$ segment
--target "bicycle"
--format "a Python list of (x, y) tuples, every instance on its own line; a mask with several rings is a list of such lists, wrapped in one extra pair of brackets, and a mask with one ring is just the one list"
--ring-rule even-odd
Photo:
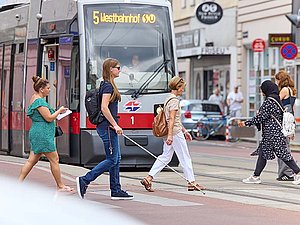
[[(192, 127), (191, 132), (193, 139), (195, 139), (199, 141), (207, 140), (209, 137), (210, 136), (218, 132), (221, 128), (225, 126), (226, 128), (227, 118), (226, 116), (221, 117), (223, 118), (215, 117), (207, 117), (207, 115), (205, 115), (202, 119), (198, 120), (196, 124)], [(213, 124), (212, 122), (214, 122), (217, 121), (219, 122)]]

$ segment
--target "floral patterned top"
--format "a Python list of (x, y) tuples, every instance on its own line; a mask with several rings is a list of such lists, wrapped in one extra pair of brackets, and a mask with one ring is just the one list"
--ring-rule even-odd
[(262, 140), (258, 147), (258, 151), (262, 151), (263, 158), (267, 160), (271, 160), (275, 158), (275, 154), (279, 158), (289, 162), (292, 158), (292, 155), (288, 151), (288, 147), (287, 138), (282, 134), (280, 126), (273, 117), (274, 116), (281, 124), (283, 119), (283, 112), (276, 103), (272, 100), (267, 98), (263, 103), (259, 110), (257, 115), (251, 119), (246, 121), (244, 125), (249, 126), (256, 124), (262, 124)]

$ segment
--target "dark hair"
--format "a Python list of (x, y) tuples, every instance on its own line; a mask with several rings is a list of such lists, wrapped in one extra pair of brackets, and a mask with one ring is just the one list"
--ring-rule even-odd
[(33, 89), (37, 92), (39, 92), (39, 90), (45, 88), (49, 83), (50, 82), (46, 79), (42, 78), (38, 76), (33, 76), (32, 79), (34, 83), (33, 85)]

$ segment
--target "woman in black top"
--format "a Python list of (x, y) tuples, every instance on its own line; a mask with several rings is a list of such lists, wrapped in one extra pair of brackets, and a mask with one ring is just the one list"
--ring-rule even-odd
[(121, 157), (119, 140), (118, 135), (123, 134), (122, 128), (118, 124), (117, 114), (118, 112), (118, 103), (121, 99), (120, 94), (114, 82), (115, 78), (119, 77), (120, 69), (120, 63), (116, 59), (108, 58), (103, 63), (103, 71), (102, 75), (104, 82), (100, 89), (101, 103), (101, 110), (105, 118), (101, 123), (97, 125), (97, 132), (103, 142), (106, 155), (106, 159), (101, 162), (85, 175), (76, 178), (77, 190), (80, 198), (84, 198), (88, 185), (103, 173), (109, 171), (110, 179), (111, 200), (130, 199), (134, 197), (121, 189), (119, 173), (120, 171), (120, 163)]
[[(294, 114), (294, 106), (296, 98), (296, 91), (293, 80), (291, 78), (285, 71), (281, 70), (275, 76), (275, 82), (277, 83), (279, 90), (279, 95), (282, 102), (282, 104), (287, 110), (293, 114)], [(293, 171), (280, 159), (278, 157), (278, 176), (277, 180), (280, 181), (293, 181), (294, 179), (293, 175), (294, 175)], [(289, 144), (290, 140), (290, 139), (294, 140), (294, 136), (290, 137), (287, 137), (288, 145), (288, 151), (291, 152)]]

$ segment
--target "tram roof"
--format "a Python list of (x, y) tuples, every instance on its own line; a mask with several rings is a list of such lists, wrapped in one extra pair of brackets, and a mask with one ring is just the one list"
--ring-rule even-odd
[(79, 3), (84, 4), (89, 4), (106, 3), (134, 3), (132, 4), (139, 3), (143, 4), (164, 5), (168, 5), (171, 3), (167, 0), (112, 0), (114, 1), (110, 0), (78, 0)]

